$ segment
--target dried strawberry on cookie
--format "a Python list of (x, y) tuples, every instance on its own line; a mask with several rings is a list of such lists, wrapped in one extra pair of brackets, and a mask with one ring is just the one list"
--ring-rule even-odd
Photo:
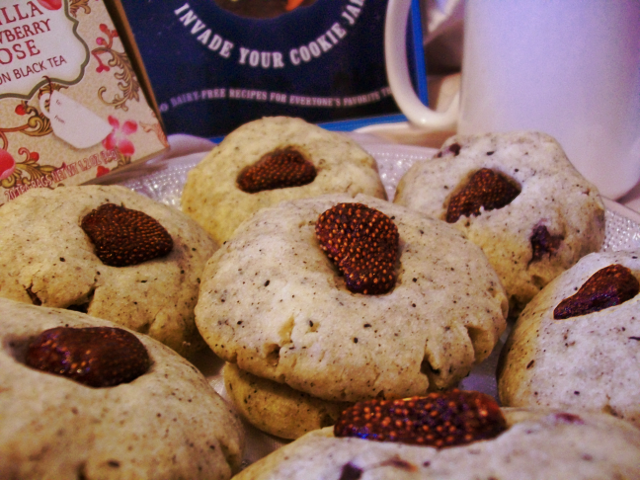
[(515, 317), (542, 287), (585, 255), (600, 250), (604, 239), (604, 207), (596, 187), (586, 180), (573, 166), (556, 140), (540, 132), (521, 131), (517, 132), (453, 136), (447, 140), (434, 158), (414, 164), (399, 182), (394, 202), (447, 222), (468, 235), (469, 239), (481, 247), (498, 273), (509, 296), (511, 315)]
[(507, 297), (499, 279), (480, 248), (444, 222), (427, 218), (400, 206), (366, 195), (335, 194), (286, 202), (259, 211), (236, 231), (206, 265), (196, 313), (196, 326), (215, 353), (228, 362), (224, 371), (227, 392), (243, 415), (258, 428), (283, 438), (296, 438), (310, 430), (333, 424), (347, 403), (376, 398), (395, 399), (450, 388), (466, 376), (474, 365), (488, 357), (506, 327)]
[(335, 426), (311, 432), (246, 468), (233, 480), (468, 480), (489, 479), (512, 480), (544, 480), (548, 479), (583, 480), (624, 478), (640, 479), (640, 430), (625, 422), (602, 413), (578, 413), (545, 409), (535, 410), (500, 408), (493, 398), (481, 393), (454, 390), (398, 400), (374, 400), (357, 403), (342, 414)]
[(640, 251), (594, 253), (583, 258), (572, 268), (559, 276), (536, 296), (518, 318), (503, 350), (498, 373), (500, 397), (504, 405), (519, 407), (539, 406), (604, 411), (626, 420), (640, 427), (640, 292)]
[(194, 309), (197, 301), (200, 276), (206, 262), (218, 246), (198, 224), (176, 209), (120, 186), (78, 186), (31, 190), (0, 208), (0, 297), (41, 306), (66, 308), (109, 320), (139, 332), (146, 333), (184, 355), (190, 355), (205, 345), (195, 328)]
[(139, 480), (227, 480), (239, 470), (244, 447), (244, 432), (239, 418), (209, 384), (206, 378), (187, 361), (175, 352), (146, 335), (137, 333), (111, 322), (69, 310), (37, 306), (0, 298), (0, 479), (108, 480), (134, 479)]

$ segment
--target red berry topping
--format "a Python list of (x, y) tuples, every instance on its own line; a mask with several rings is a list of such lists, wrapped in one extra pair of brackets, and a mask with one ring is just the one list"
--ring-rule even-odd
[(108, 203), (102, 205), (88, 214), (82, 219), (81, 226), (94, 245), (96, 254), (104, 264), (117, 267), (136, 265), (146, 261), (162, 257), (170, 253), (173, 247), (173, 241), (170, 235), (162, 225), (153, 218), (143, 212)]
[(344, 275), (347, 287), (351, 292), (375, 295), (387, 293), (394, 287), (396, 279), (395, 265), (398, 259), (399, 236), (397, 228), (391, 219), (381, 212), (358, 203), (343, 203), (335, 206), (321, 214), (316, 224), (315, 232), (321, 248), (336, 265), (340, 273)]
[(32, 341), (28, 348), (26, 362), (28, 366), (46, 372), (67, 377), (81, 384), (92, 387), (109, 387), (131, 382), (148, 371), (150, 364), (150, 360), (147, 350), (136, 336), (122, 329), (107, 327), (74, 328), (68, 327), (58, 327), (44, 331)]
[(262, 191), (306, 185), (313, 182), (317, 174), (315, 166), (302, 155), (299, 151), (292, 147), (288, 147), (284, 149), (278, 149), (265, 155), (255, 163), (243, 169), (238, 176), (237, 183), (241, 190), (248, 193), (254, 193)]
[(554, 310), (554, 319), (564, 319), (596, 312), (614, 306), (619, 305), (635, 297), (640, 292), (640, 283), (628, 268), (618, 264), (614, 264), (599, 270), (587, 280), (573, 296), (566, 298), (559, 303)]
[(487, 168), (483, 168), (472, 175), (467, 184), (457, 193), (451, 197), (446, 214), (446, 221), (453, 224), (462, 216), (470, 217), (480, 215), (482, 206), (485, 211), (502, 208), (512, 202), (520, 194), (521, 188), (505, 175)]
[(378, 441), (396, 442), (441, 448), (464, 445), (480, 440), (495, 438), (507, 429), (506, 421), (496, 401), (488, 395), (478, 392), (453, 390), (448, 392), (431, 393), (425, 397), (416, 397), (394, 400), (371, 400), (357, 403), (344, 411), (334, 427), (334, 436), (339, 437), (356, 437)]

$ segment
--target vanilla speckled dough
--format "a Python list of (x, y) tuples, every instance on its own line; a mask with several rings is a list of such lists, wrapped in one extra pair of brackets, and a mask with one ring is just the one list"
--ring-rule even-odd
[(353, 404), (346, 402), (334, 402), (320, 399), (277, 382), (258, 377), (241, 370), (234, 364), (226, 363), (223, 373), (227, 395), (231, 398), (239, 413), (258, 429), (280, 438), (295, 439), (310, 431), (332, 425), (336, 422), (342, 411)]
[(552, 412), (547, 410), (506, 409), (503, 412), (510, 428), (495, 439), (476, 442), (468, 445), (441, 449), (388, 442), (378, 442), (355, 438), (335, 438), (331, 427), (312, 432), (274, 452), (236, 475), (233, 480), (468, 480), (488, 479), (511, 480), (547, 480), (552, 479), (575, 480), (640, 480), (640, 430), (625, 422), (605, 414)]
[(33, 306), (0, 298), (0, 479), (109, 480), (226, 480), (239, 470), (244, 446), (244, 434), (240, 421), (233, 410), (213, 389), (201, 373), (172, 350), (145, 335), (135, 334), (147, 349), (152, 362), (149, 371), (131, 382), (104, 388), (91, 388), (64, 377), (39, 371), (24, 365), (25, 352), (30, 341), (46, 329), (62, 326), (77, 327), (118, 326), (110, 322), (67, 310)]
[[(386, 193), (382, 184), (375, 159), (350, 138), (340, 133), (328, 131), (297, 118), (285, 117), (267, 117), (247, 123), (233, 131), (194, 168), (189, 172), (181, 200), (183, 211), (200, 223), (220, 244), (228, 239), (241, 222), (262, 208), (277, 204), (281, 201), (312, 197), (330, 193), (347, 193), (352, 197), (360, 193), (386, 199)], [(302, 153), (317, 169), (317, 177), (309, 184), (295, 187), (281, 188), (253, 193), (246, 193), (237, 186), (237, 177), (244, 168), (255, 163), (267, 154), (288, 147), (293, 147)]]
[[(450, 137), (435, 158), (414, 164), (399, 182), (394, 201), (434, 218), (444, 219), (450, 198), (471, 175), (482, 168), (489, 168), (507, 175), (521, 187), (521, 192), (511, 203), (502, 208), (482, 212), (477, 216), (462, 216), (453, 225), (468, 235), (469, 239), (481, 247), (498, 273), (509, 296), (512, 315), (516, 315), (539, 290), (560, 273), (575, 264), (582, 256), (600, 249), (604, 239), (604, 207), (596, 187), (582, 177), (572, 165), (559, 144), (550, 136), (542, 133), (523, 131), (507, 133), (492, 133)], [(535, 228), (543, 225), (551, 235), (563, 238), (556, 253), (532, 261), (531, 238)]]
[[(0, 208), (0, 297), (42, 306), (79, 309), (93, 316), (106, 319), (151, 336), (184, 355), (188, 355), (205, 346), (194, 323), (194, 308), (197, 301), (200, 278), (206, 262), (218, 246), (198, 224), (178, 210), (120, 186), (73, 186), (54, 189), (32, 189)], [(113, 203), (146, 213), (159, 222), (172, 236), (174, 246), (169, 255), (133, 266), (117, 267), (104, 265), (94, 252), (94, 246), (80, 225), (85, 215), (105, 203)]]
[(559, 302), (572, 295), (597, 271), (610, 265), (619, 264), (628, 267), (636, 278), (640, 278), (640, 251), (630, 252), (601, 252), (586, 256), (571, 269), (561, 275), (543, 289), (530, 303), (517, 320), (502, 353), (498, 382), (500, 399), (506, 406), (548, 406), (554, 408), (584, 409), (607, 412), (640, 426), (640, 294), (621, 304), (596, 312), (559, 320), (553, 319), (553, 311)]
[[(398, 398), (450, 387), (466, 376), (474, 365), (488, 357), (506, 326), (507, 298), (498, 278), (479, 248), (450, 226), (380, 199), (362, 195), (355, 198), (340, 194), (286, 202), (261, 211), (240, 226), (237, 232), (207, 263), (196, 312), (196, 324), (204, 339), (218, 356), (254, 375), (281, 383), (326, 400), (351, 402), (375, 397)], [(315, 236), (315, 222), (321, 213), (341, 202), (358, 202), (379, 210), (392, 218), (399, 230), (400, 246), (397, 283), (391, 292), (381, 295), (354, 294), (347, 290), (343, 278), (320, 247)]]

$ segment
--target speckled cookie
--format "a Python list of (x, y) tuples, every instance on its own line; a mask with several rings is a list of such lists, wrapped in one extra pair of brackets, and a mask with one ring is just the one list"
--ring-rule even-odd
[[(362, 195), (353, 198), (340, 194), (286, 202), (261, 211), (240, 226), (237, 232), (207, 263), (196, 313), (196, 323), (204, 339), (217, 355), (245, 371), (326, 400), (351, 402), (372, 397), (398, 398), (452, 386), (467, 375), (473, 366), (488, 356), (506, 327), (507, 299), (496, 274), (479, 248), (450, 226), (380, 199)], [(378, 210), (393, 219), (399, 233), (399, 259), (395, 267), (397, 281), (390, 293), (375, 295), (354, 294), (346, 288), (344, 279), (320, 246), (315, 235), (315, 224), (322, 213), (342, 202), (356, 202)]]
[(239, 420), (229, 405), (218, 396), (201, 373), (176, 353), (148, 336), (135, 334), (149, 354), (151, 365), (148, 371), (131, 382), (110, 387), (92, 388), (65, 377), (43, 372), (27, 366), (25, 362), (29, 343), (45, 330), (56, 327), (119, 327), (113, 323), (68, 310), (39, 307), (0, 298), (0, 478), (30, 480), (49, 478), (58, 480), (97, 479), (175, 480), (183, 479), (226, 480), (239, 470), (245, 436)]
[[(502, 353), (499, 371), (499, 394), (503, 404), (514, 406), (543, 406), (604, 411), (629, 421), (640, 427), (640, 296), (636, 295), (620, 304), (589, 313), (564, 318), (560, 309), (554, 313), (561, 301), (572, 296), (597, 272), (612, 265), (627, 267), (634, 278), (640, 278), (640, 252), (602, 252), (586, 256), (572, 268), (561, 275), (543, 289), (526, 308), (516, 322)], [(614, 296), (610, 279), (605, 285), (609, 289), (604, 296), (610, 301)]]
[[(79, 310), (94, 316), (112, 321), (137, 331), (148, 334), (186, 356), (205, 345), (195, 327), (193, 310), (196, 304), (200, 279), (205, 263), (217, 248), (216, 244), (198, 224), (179, 211), (120, 186), (80, 186), (54, 189), (33, 189), (0, 208), (0, 296), (26, 303)], [(173, 239), (173, 247), (168, 255), (135, 265), (117, 267), (104, 264), (96, 254), (96, 247), (81, 227), (84, 216), (108, 202), (148, 214), (163, 226)]]
[[(468, 235), (469, 239), (481, 247), (498, 273), (509, 295), (512, 315), (517, 314), (540, 289), (560, 273), (573, 265), (584, 255), (599, 250), (604, 239), (604, 207), (596, 187), (583, 178), (571, 164), (559, 144), (550, 136), (538, 132), (518, 132), (455, 136), (447, 140), (434, 159), (418, 162), (412, 166), (399, 182), (394, 202), (403, 205), (432, 217), (446, 220)], [(473, 176), (483, 168), (505, 176), (506, 183), (493, 179), (476, 180), (475, 187), (464, 188)], [(463, 211), (472, 211), (473, 200), (480, 197), (491, 181), (497, 193), (493, 199), (488, 194), (483, 203), (488, 206), (468, 216)], [(513, 199), (508, 192), (513, 186), (518, 193)]]
[(223, 371), (226, 393), (231, 398), (239, 413), (250, 423), (260, 430), (280, 438), (295, 439), (310, 431), (329, 426), (334, 424), (341, 412), (351, 404), (347, 402), (336, 402), (324, 400), (294, 389), (284, 384), (265, 379), (240, 370), (235, 364), (226, 363)]
[[(274, 205), (281, 201), (312, 197), (330, 193), (347, 193), (353, 198), (358, 192), (386, 199), (386, 194), (379, 176), (375, 159), (350, 138), (340, 133), (328, 131), (297, 118), (283, 117), (267, 117), (246, 124), (233, 131), (194, 168), (189, 172), (181, 200), (183, 211), (200, 223), (220, 244), (228, 239), (241, 222), (262, 208)], [(238, 180), (240, 174), (266, 157), (288, 149), (298, 152), (315, 175), (310, 183), (284, 188), (272, 188), (250, 193), (240, 188)]]
[(242, 471), (233, 480), (431, 480), (475, 480), (479, 479), (530, 480), (560, 479), (567, 480), (589, 480), (640, 479), (640, 431), (631, 425), (608, 415), (593, 413), (572, 413), (513, 409), (503, 409), (509, 428), (497, 438), (439, 450), (431, 447), (372, 441), (358, 438), (335, 438), (331, 427), (312, 432), (285, 446)]

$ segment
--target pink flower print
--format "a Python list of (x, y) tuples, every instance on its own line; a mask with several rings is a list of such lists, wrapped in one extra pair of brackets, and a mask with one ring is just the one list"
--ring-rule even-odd
[(0, 180), (4, 180), (10, 177), (14, 172), (16, 167), (16, 163), (14, 159), (6, 150), (0, 148)]
[(103, 176), (109, 173), (110, 171), (111, 170), (101, 165), (98, 165), (97, 169), (96, 178)]
[(116, 147), (124, 156), (131, 156), (135, 153), (135, 148), (132, 142), (127, 137), (137, 131), (137, 122), (129, 120), (125, 121), (121, 127), (119, 120), (109, 115), (108, 120), (109, 123), (113, 128), (112, 132), (102, 141), (104, 148), (110, 150)]
[(61, 0), (38, 0), (38, 3), (45, 8), (52, 11), (60, 9), (62, 7), (62, 3)]

